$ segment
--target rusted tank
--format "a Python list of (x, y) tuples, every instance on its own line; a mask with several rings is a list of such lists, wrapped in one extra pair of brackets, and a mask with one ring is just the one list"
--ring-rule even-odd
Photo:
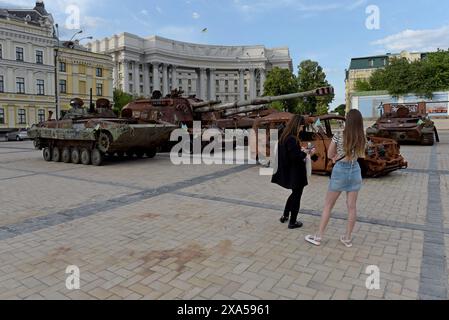
[(395, 140), (400, 143), (408, 142), (409, 143), (415, 143), (423, 145), (433, 145), (435, 141), (439, 142), (439, 138), (437, 130), (434, 123), (428, 116), (425, 102), (418, 103), (396, 104), (387, 104), (381, 105), (381, 116), (372, 127), (367, 129), (367, 137), (375, 137), (390, 138)]
[[(316, 153), (312, 156), (312, 171), (316, 174), (331, 174), (333, 167), (333, 161), (327, 157), (329, 147), (333, 137), (335, 130), (343, 130), (344, 126), (345, 118), (340, 116), (332, 115), (325, 115), (318, 117), (306, 117), (306, 128), (302, 136), (302, 147), (307, 148), (310, 143), (314, 145), (316, 149)], [(369, 140), (366, 152), (366, 157), (359, 160), (364, 177), (377, 177), (382, 176), (397, 170), (407, 168), (408, 164), (404, 159), (400, 152), (400, 145), (392, 139), (372, 137)], [(292, 118), (294, 114), (282, 112), (280, 113), (274, 113), (266, 117), (258, 119), (255, 122), (250, 139), (251, 153), (251, 157), (263, 164), (267, 164), (267, 161), (271, 155), (270, 130), (282, 130)], [(266, 136), (266, 153), (259, 152), (259, 129), (265, 129)]]
[(140, 121), (148, 123), (156, 123), (161, 122), (174, 124), (178, 126), (184, 125), (191, 129), (194, 121), (201, 121), (203, 127), (208, 128), (212, 127), (221, 129), (240, 128), (252, 128), (256, 114), (262, 110), (267, 108), (267, 105), (273, 102), (314, 96), (329, 95), (335, 91), (331, 86), (310, 91), (271, 97), (263, 97), (246, 101), (240, 101), (224, 104), (219, 101), (202, 101), (194, 96), (184, 97), (182, 91), (175, 90), (169, 95), (163, 98), (159, 91), (155, 91), (151, 99), (146, 99), (134, 101), (123, 108), (122, 113), (122, 118), (133, 118)]
[(146, 154), (150, 158), (154, 157), (160, 144), (169, 139), (171, 132), (178, 127), (171, 124), (161, 123), (140, 123), (135, 119), (118, 118), (112, 110), (110, 102), (106, 99), (101, 99), (96, 102), (96, 108), (91, 104), (89, 109), (83, 108), (84, 102), (76, 98), (71, 101), (71, 108), (61, 120), (52, 120), (51, 118), (47, 121), (33, 126), (28, 133), (29, 137), (33, 139), (36, 148), (43, 151), (43, 156), (46, 161), (52, 161), (88, 165), (92, 164), (98, 166), (102, 164), (105, 156), (117, 155), (122, 157), (125, 153), (131, 157), (142, 157)]

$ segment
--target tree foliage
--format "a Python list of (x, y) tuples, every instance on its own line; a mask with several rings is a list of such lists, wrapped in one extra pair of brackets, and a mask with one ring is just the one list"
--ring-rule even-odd
[(385, 90), (395, 97), (413, 93), (421, 97), (432, 98), (434, 92), (439, 91), (443, 91), (449, 89), (449, 51), (444, 51), (440, 50), (433, 53), (429, 53), (424, 59), (411, 62), (404, 58), (400, 58), (392, 59), (386, 68), (377, 70), (372, 74), (368, 81), (357, 81), (355, 87), (357, 91), (370, 91)]
[[(294, 93), (298, 91), (298, 84), (297, 79), (291, 71), (287, 69), (282, 69), (278, 67), (274, 67), (267, 75), (266, 80), (264, 87), (265, 92), (265, 96), (275, 96), (289, 94)], [(279, 103), (273, 103), (271, 107), (283, 111), (296, 112), (296, 108), (299, 100), (289, 100), (287, 101), (283, 101)]]
[(114, 111), (116, 114), (120, 114), (122, 109), (129, 103), (133, 101), (134, 97), (130, 94), (126, 93), (119, 89), (114, 89), (113, 95), (114, 103)]
[[(322, 87), (330, 86), (329, 82), (326, 79), (326, 75), (319, 63), (311, 60), (304, 60), (298, 67), (299, 72), (298, 77), (298, 83), (299, 91), (307, 91)], [(330, 96), (316, 97), (309, 97), (299, 100), (299, 112), (307, 114), (316, 114), (319, 110), (319, 113), (327, 113), (329, 104), (334, 100), (335, 95), (328, 95)]]
[(345, 116), (346, 114), (346, 104), (342, 104), (340, 105), (332, 112), (337, 113), (341, 116)]

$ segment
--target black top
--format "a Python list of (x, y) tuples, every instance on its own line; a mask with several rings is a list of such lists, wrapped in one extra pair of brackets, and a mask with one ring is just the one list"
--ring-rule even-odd
[(279, 185), (284, 188), (293, 190), (307, 186), (308, 184), (306, 165), (305, 159), (306, 161), (307, 154), (302, 151), (294, 136), (289, 136), (284, 144), (279, 143), (277, 155), (278, 167), (276, 173), (273, 175), (272, 182)]

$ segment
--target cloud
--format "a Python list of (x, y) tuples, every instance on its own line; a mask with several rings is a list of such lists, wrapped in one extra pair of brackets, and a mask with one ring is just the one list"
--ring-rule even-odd
[(148, 15), (148, 11), (144, 9), (139, 12), (144, 15)]
[(413, 30), (409, 29), (403, 31), (372, 42), (371, 45), (376, 46), (381, 46), (384, 50), (389, 52), (394, 51), (398, 52), (403, 50), (412, 51), (434, 51), (439, 48), (444, 49), (449, 48), (449, 25), (434, 29)]
[(156, 6), (156, 11), (160, 14), (164, 13), (163, 12), (162, 8), (158, 6)]
[(302, 12), (322, 12), (346, 9), (353, 10), (359, 7), (367, 2), (367, 0), (343, 0), (327, 3), (319, 1), (303, 0), (234, 0), (234, 6), (240, 11), (244, 13), (263, 12), (279, 9), (283, 9), (296, 10)]
[(200, 14), (196, 12), (193, 12), (192, 17), (194, 19), (199, 19), (200, 18)]

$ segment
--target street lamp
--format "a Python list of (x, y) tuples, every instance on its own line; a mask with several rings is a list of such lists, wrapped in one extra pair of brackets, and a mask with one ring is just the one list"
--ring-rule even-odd
[(79, 34), (83, 33), (83, 30), (80, 30), (74, 34), (70, 40), (70, 43), (75, 37), (76, 36)]
[(56, 121), (60, 120), (59, 119), (59, 96), (58, 75), (58, 59), (60, 43), (59, 36), (59, 28), (58, 24), (55, 24), (54, 31), (54, 36), (57, 42), (56, 49), (55, 47), (54, 53), (54, 57), (55, 77), (55, 99), (56, 117)]
[(89, 37), (84, 37), (76, 41), (81, 42), (83, 40), (93, 40), (93, 36), (87, 36)]

